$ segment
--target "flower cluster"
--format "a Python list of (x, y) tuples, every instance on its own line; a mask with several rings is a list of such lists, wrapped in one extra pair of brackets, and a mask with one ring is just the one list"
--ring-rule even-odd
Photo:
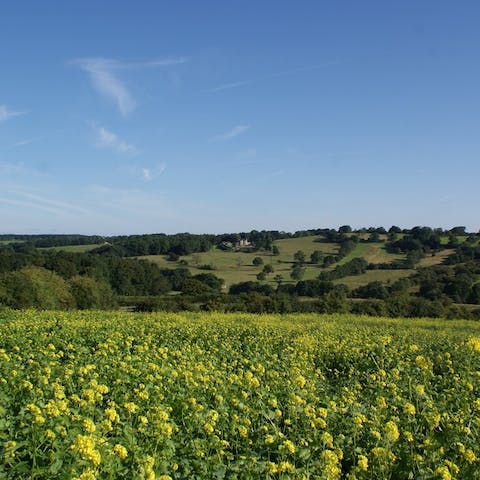
[(399, 478), (463, 479), (480, 477), (480, 442), (480, 325), (459, 321), (369, 319), (347, 315), (321, 316), (309, 315), (259, 316), (244, 314), (162, 314), (146, 315), (111, 312), (23, 312), (2, 312), (0, 338), (0, 478), (69, 478), (80, 480), (111, 478), (170, 480), (189, 478), (238, 478), (348, 480)]

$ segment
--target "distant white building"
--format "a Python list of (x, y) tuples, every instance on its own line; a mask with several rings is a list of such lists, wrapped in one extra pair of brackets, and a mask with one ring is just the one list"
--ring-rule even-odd
[(250, 242), (246, 239), (240, 239), (236, 244), (236, 246), (237, 248), (241, 248), (251, 246), (251, 242)]

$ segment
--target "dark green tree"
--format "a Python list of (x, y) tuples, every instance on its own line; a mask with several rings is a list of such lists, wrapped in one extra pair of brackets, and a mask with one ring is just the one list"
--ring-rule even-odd
[(316, 250), (311, 254), (310, 259), (311, 263), (316, 264), (318, 264), (322, 262), (323, 260), (323, 253), (318, 250)]
[(254, 258), (252, 262), (253, 265), (256, 266), (262, 265), (264, 262), (262, 258), (257, 256), (257, 257)]
[(270, 264), (265, 264), (263, 268), (263, 273), (268, 274), (270, 274), (274, 272), (274, 269), (272, 265)]
[(298, 265), (294, 266), (290, 274), (290, 277), (294, 280), (301, 280), (303, 277), (305, 273), (305, 269)]
[(90, 277), (77, 275), (68, 280), (68, 286), (75, 300), (76, 307), (80, 309), (105, 309), (114, 307), (115, 303), (114, 295), (110, 287), (104, 282), (102, 282)]
[(298, 264), (304, 264), (305, 262), (305, 254), (302, 250), (298, 250), (294, 255), (294, 262)]

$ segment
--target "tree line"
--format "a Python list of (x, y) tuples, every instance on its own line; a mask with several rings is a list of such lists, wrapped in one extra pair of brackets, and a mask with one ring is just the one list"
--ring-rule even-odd
[[(480, 247), (477, 236), (466, 233), (464, 227), (457, 227), (446, 232), (426, 227), (416, 227), (405, 231), (393, 226), (389, 230), (374, 228), (355, 232), (347, 225), (337, 229), (304, 230), (291, 234), (275, 231), (254, 231), (247, 233), (216, 235), (164, 234), (116, 237), (80, 236), (0, 236), (0, 302), (0, 306), (15, 308), (109, 308), (126, 307), (136, 310), (207, 310), (273, 312), (311, 311), (320, 312), (348, 311), (383, 316), (430, 316), (480, 318), (480, 309), (473, 307), (480, 304)], [(292, 283), (285, 283), (279, 277), (276, 287), (261, 281), (233, 284), (227, 293), (223, 287), (224, 281), (210, 272), (193, 275), (187, 268), (163, 269), (153, 263), (131, 257), (149, 254), (184, 255), (208, 250), (219, 243), (249, 239), (253, 250), (267, 250), (278, 256), (278, 248), (272, 242), (281, 238), (299, 237), (316, 234), (319, 240), (337, 243), (339, 247), (337, 255), (324, 255), (318, 250), (311, 254), (309, 262), (327, 267), (338, 262), (337, 267), (322, 271), (317, 279), (303, 281), (301, 273), (307, 259), (302, 251), (295, 252), (292, 267)], [(341, 283), (342, 278), (363, 273), (372, 268), (411, 268), (427, 255), (434, 255), (446, 247), (455, 250), (441, 265), (416, 270), (414, 275), (391, 283), (375, 282), (353, 289)], [(338, 263), (353, 251), (359, 242), (383, 241), (388, 251), (405, 254), (406, 259), (388, 264), (370, 264), (359, 256), (343, 263)], [(90, 252), (80, 253), (38, 249), (47, 246), (90, 244), (95, 241), (99, 246)], [(265, 276), (271, 273), (266, 264), (262, 271)], [(464, 236), (462, 244), (458, 243), (458, 236)], [(299, 274), (295, 279), (294, 270)]]

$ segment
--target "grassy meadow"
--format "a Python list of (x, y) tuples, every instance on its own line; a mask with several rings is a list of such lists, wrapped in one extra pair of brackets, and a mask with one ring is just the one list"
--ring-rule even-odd
[[(307, 237), (295, 238), (275, 241), (274, 245), (278, 246), (281, 254), (276, 256), (268, 252), (250, 252), (242, 250), (236, 251), (224, 251), (220, 249), (214, 249), (208, 252), (182, 256), (178, 262), (171, 262), (163, 255), (155, 255), (139, 257), (156, 263), (163, 268), (173, 268), (182, 266), (181, 261), (186, 261), (193, 275), (206, 272), (198, 266), (210, 265), (214, 268), (211, 272), (220, 278), (224, 279), (227, 288), (232, 284), (245, 281), (257, 281), (256, 277), (262, 270), (264, 265), (268, 264), (272, 265), (274, 272), (267, 276), (266, 283), (276, 284), (274, 277), (281, 274), (284, 282), (291, 282), (290, 276), (295, 252), (302, 250), (306, 255), (307, 261), (313, 251), (318, 250), (325, 255), (335, 255), (338, 251), (338, 244), (318, 242), (316, 235)], [(321, 270), (320, 265), (306, 265), (305, 279), (316, 278)], [(255, 257), (261, 257), (265, 264), (255, 267), (252, 262)]]
[(166, 314), (162, 313), (144, 315), (113, 312), (69, 312), (0, 311), (0, 479), (131, 479), (154, 480), (211, 479), (383, 480), (388, 479), (480, 479), (480, 324), (472, 322), (419, 319), (401, 320), (335, 315)]
[[(187, 266), (193, 275), (206, 272), (199, 266), (208, 265), (212, 267), (211, 273), (224, 280), (226, 288), (235, 283), (250, 281), (257, 281), (256, 275), (261, 272), (264, 265), (271, 264), (275, 272), (266, 276), (265, 283), (276, 285), (275, 275), (282, 275), (282, 283), (295, 283), (290, 277), (295, 252), (302, 250), (305, 254), (308, 263), (311, 254), (316, 250), (320, 251), (323, 255), (334, 255), (338, 253), (339, 244), (319, 242), (317, 235), (304, 237), (278, 240), (273, 243), (280, 249), (280, 255), (276, 256), (266, 252), (226, 251), (216, 249), (206, 252), (183, 256), (176, 262), (169, 261), (165, 255), (154, 255), (138, 257), (155, 263), (164, 268), (175, 268), (183, 266), (182, 261), (187, 262)], [(355, 258), (362, 257), (370, 263), (389, 263), (406, 258), (404, 254), (393, 254), (386, 251), (384, 243), (359, 243), (354, 250), (339, 262), (326, 268), (330, 270)], [(349, 276), (336, 280), (335, 283), (343, 283), (351, 288), (355, 288), (377, 280), (390, 283), (413, 274), (414, 269), (402, 269), (400, 270), (372, 270), (360, 275)], [(439, 264), (454, 251), (447, 249), (435, 255), (422, 259), (419, 263), (419, 267), (425, 267)], [(306, 263), (303, 279), (315, 279), (324, 269), (319, 265)], [(256, 256), (262, 258), (264, 264), (256, 267), (252, 263)]]

